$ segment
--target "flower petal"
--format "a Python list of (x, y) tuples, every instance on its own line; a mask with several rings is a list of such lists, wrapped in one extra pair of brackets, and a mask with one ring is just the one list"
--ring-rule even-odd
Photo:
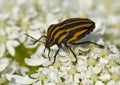
[(29, 78), (29, 76), (28, 75), (22, 76), (16, 75), (6, 74), (7, 79), (11, 82), (13, 83), (24, 84), (31, 84), (37, 81), (35, 80), (37, 79), (33, 79)]
[(12, 45), (11, 41), (8, 41), (6, 44), (7, 48), (9, 53), (13, 56), (15, 55), (15, 50)]
[(15, 47), (19, 46), (21, 44), (16, 40), (11, 40), (8, 42), (11, 42), (11, 45)]
[[(42, 58), (32, 58), (28, 59), (30, 58), (25, 58), (25, 63), (30, 66), (35, 66), (42, 65), (48, 62), (48, 60), (41, 57)], [(49, 64), (48, 63), (48, 65), (49, 65)]]
[(4, 70), (5, 68), (6, 70), (6, 68), (9, 64), (9, 60), (7, 58), (4, 58), (0, 59), (0, 72)]
[(4, 54), (6, 49), (4, 44), (2, 43), (1, 42), (0, 49), (0, 56), (1, 58)]

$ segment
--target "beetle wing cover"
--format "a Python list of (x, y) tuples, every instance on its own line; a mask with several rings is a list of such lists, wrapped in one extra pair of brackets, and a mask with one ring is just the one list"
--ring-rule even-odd
[(91, 33), (89, 32), (92, 32), (95, 27), (95, 23), (89, 19), (81, 18), (73, 18), (65, 20), (64, 21), (57, 24), (55, 24), (51, 25), (48, 29), (47, 38), (47, 44), (48, 42), (50, 47), (52, 45), (55, 44), (68, 43), (79, 40), (85, 36), (86, 35)]

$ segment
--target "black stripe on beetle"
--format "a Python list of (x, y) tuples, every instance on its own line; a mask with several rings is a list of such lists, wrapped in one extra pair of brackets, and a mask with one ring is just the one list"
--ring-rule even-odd
[(97, 45), (101, 47), (105, 47), (103, 46), (90, 41), (86, 41), (77, 43), (74, 42), (77, 41), (89, 34), (95, 29), (95, 24), (92, 20), (83, 18), (69, 18), (71, 19), (64, 20), (64, 21), (57, 24), (53, 24), (49, 27), (47, 31), (47, 35), (44, 35), (42, 36), (38, 39), (37, 40), (31, 36), (27, 34), (26, 35), (36, 40), (35, 41), (33, 44), (34, 44), (39, 41), (42, 37), (45, 37), (46, 38), (45, 47), (46, 49), (47, 47), (49, 51), (48, 56), (50, 58), (49, 56), (50, 52), (50, 47), (54, 45), (57, 45), (58, 47), (58, 49), (54, 56), (54, 60), (52, 64), (54, 64), (56, 59), (56, 57), (58, 53), (62, 47), (62, 44), (64, 44), (73, 54), (76, 60), (77, 63), (77, 58), (75, 54), (72, 50), (68, 44), (76, 45), (80, 44), (84, 44), (91, 43)]

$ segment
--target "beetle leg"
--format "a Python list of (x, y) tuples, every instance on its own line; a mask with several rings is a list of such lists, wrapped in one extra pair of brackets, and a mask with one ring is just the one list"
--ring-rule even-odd
[(82, 41), (84, 42), (74, 43), (70, 43), (73, 45), (86, 44), (90, 43), (98, 46), (102, 48), (104, 47), (104, 46), (90, 41)]
[(48, 57), (50, 61), (50, 53), (51, 49), (49, 48), (48, 47), (49, 52), (48, 53)]
[[(48, 50), (48, 57), (50, 61), (50, 55), (49, 57), (51, 49), (49, 47)], [(46, 49), (47, 48), (44, 48), (44, 54)]]
[(45, 54), (46, 47), (44, 48), (44, 52)]
[(75, 62), (77, 63), (77, 58), (75, 54), (71, 48), (70, 48), (71, 47), (66, 44), (65, 45), (68, 49), (69, 48), (70, 52), (71, 51), (74, 56), (76, 60)]
[(61, 45), (58, 45), (58, 49), (54, 56), (54, 60), (52, 64), (53, 65), (55, 63), (56, 59), (56, 57), (59, 51), (60, 51)]

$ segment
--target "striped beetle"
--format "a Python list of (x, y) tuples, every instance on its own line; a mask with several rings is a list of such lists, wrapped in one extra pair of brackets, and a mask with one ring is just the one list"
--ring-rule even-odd
[[(69, 18), (71, 19), (64, 20), (64, 21), (57, 24), (53, 24), (49, 27), (47, 31), (47, 35), (44, 35), (42, 36), (38, 39), (37, 40), (31, 36), (27, 34), (24, 35), (26, 35), (36, 40), (35, 41), (33, 44), (34, 44), (40, 40), (41, 38), (45, 37), (46, 39), (45, 48), (48, 48), (49, 51), (48, 56), (49, 60), (51, 58), (49, 57), (50, 51), (50, 47), (56, 44), (58, 47), (58, 49), (54, 56), (54, 60), (52, 64), (54, 64), (56, 59), (56, 57), (58, 53), (62, 47), (61, 43), (62, 44), (63, 44), (71, 51), (74, 56), (76, 60), (77, 63), (77, 58), (75, 54), (72, 50), (68, 44), (76, 45), (80, 44), (84, 44), (91, 43), (97, 45), (101, 47), (105, 47), (103, 46), (90, 41), (86, 41), (77, 43), (74, 42), (77, 41), (89, 34), (95, 29), (95, 24), (92, 20), (83, 18)], [(45, 53), (45, 50), (44, 51)]]

